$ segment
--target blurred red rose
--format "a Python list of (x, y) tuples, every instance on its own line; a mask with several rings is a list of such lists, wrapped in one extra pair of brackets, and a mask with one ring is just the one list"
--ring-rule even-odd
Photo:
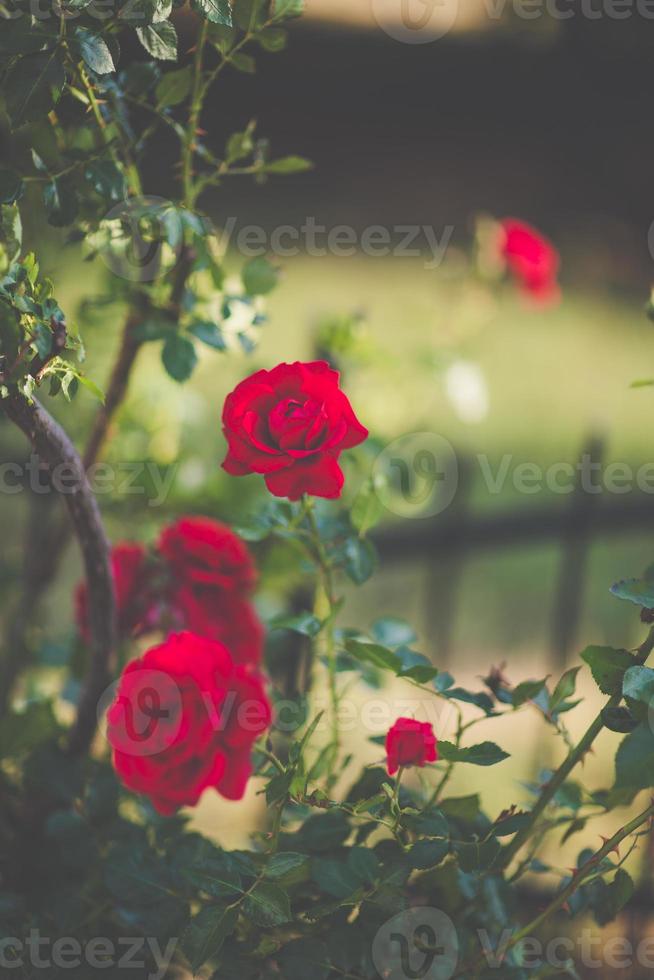
[(228, 443), (228, 453), (222, 465), (227, 472), (237, 476), (253, 473), (263, 474), (269, 491), (276, 496), (297, 500), (305, 493), (334, 499), (340, 495), (344, 477), (337, 460), (341, 452), (364, 441), (369, 433), (358, 421), (346, 396), (339, 387), (339, 374), (323, 361), (306, 363), (280, 364), (270, 371), (262, 370), (242, 381), (226, 399), (223, 412), (223, 430)]
[(190, 585), (209, 586), (240, 593), (244, 593), (252, 589), (256, 582), (256, 568), (244, 542), (228, 526), (209, 518), (198, 516), (183, 517), (162, 531), (158, 543), (158, 551), (170, 564), (178, 579)]
[(168, 565), (169, 579), (163, 613), (176, 628), (184, 629), (223, 643), (237, 663), (255, 663), (261, 660), (264, 633), (253, 606), (246, 597), (256, 583), (256, 568), (247, 547), (227, 526), (208, 518), (200, 517), (184, 517), (161, 532), (157, 549)]
[(196, 805), (205, 789), (212, 787), (228, 799), (241, 799), (252, 771), (251, 752), (253, 743), (271, 724), (271, 709), (260, 677), (251, 668), (236, 665), (223, 645), (188, 632), (171, 635), (166, 642), (149, 650), (140, 658), (129, 663), (122, 674), (115, 699), (108, 713), (107, 737), (114, 750), (114, 766), (123, 783), (131, 790), (148, 796), (157, 811), (166, 815), (173, 814), (179, 807)]
[[(153, 598), (149, 592), (146, 573), (147, 559), (146, 549), (140, 544), (131, 542), (121, 542), (112, 547), (111, 556), (116, 602), (117, 627), (119, 637), (124, 638), (130, 634), (147, 618)], [(79, 631), (86, 643), (90, 641), (90, 629), (88, 617), (88, 604), (86, 583), (83, 581), (78, 584), (75, 594), (75, 616)]]
[(425, 763), (437, 761), (437, 742), (431, 723), (423, 723), (411, 718), (400, 717), (388, 731), (385, 744), (387, 757), (387, 766), (389, 775), (393, 775), (400, 767), (415, 766), (424, 767)]
[(560, 261), (558, 252), (549, 240), (527, 223), (509, 218), (501, 221), (501, 252), (511, 272), (524, 291), (540, 302), (551, 302), (557, 300), (560, 294), (557, 278)]

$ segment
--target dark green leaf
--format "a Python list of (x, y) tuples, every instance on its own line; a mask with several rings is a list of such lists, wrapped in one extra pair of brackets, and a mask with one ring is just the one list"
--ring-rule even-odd
[(619, 868), (612, 882), (608, 884), (601, 879), (595, 883), (599, 892), (592, 904), (593, 910), (597, 923), (602, 927), (614, 919), (631, 898), (634, 892), (634, 883), (629, 874), (623, 868)]
[(84, 173), (86, 179), (97, 193), (107, 201), (118, 202), (125, 198), (127, 189), (124, 175), (112, 159), (100, 159), (89, 162), (86, 166)]
[(573, 667), (564, 673), (557, 684), (549, 700), (549, 711), (553, 715), (561, 705), (569, 698), (574, 695), (576, 688), (576, 676), (581, 667)]
[(101, 35), (84, 27), (76, 27), (74, 33), (74, 37), (79, 47), (81, 57), (91, 70), (100, 75), (111, 73), (116, 69), (107, 43)]
[(191, 376), (197, 363), (197, 356), (193, 343), (185, 337), (175, 332), (165, 341), (162, 351), (162, 361), (167, 372), (173, 379), (179, 382), (184, 382)]
[(269, 629), (285, 629), (293, 631), (309, 637), (315, 637), (320, 631), (322, 627), (321, 621), (311, 613), (307, 612), (303, 612), (294, 616), (279, 616), (272, 620), (269, 625)]
[(280, 979), (289, 980), (325, 980), (332, 972), (328, 964), (329, 956), (325, 944), (314, 937), (310, 938), (294, 940), (283, 947), (277, 956), (281, 969)]
[(257, 925), (264, 927), (275, 927), (290, 921), (291, 917), (289, 898), (285, 891), (277, 885), (266, 882), (260, 882), (246, 897), (243, 902), (243, 910), (245, 915)]
[(243, 284), (246, 291), (250, 296), (267, 294), (274, 289), (277, 284), (279, 276), (279, 271), (264, 257), (260, 256), (252, 259), (245, 265), (242, 271)]
[(525, 681), (517, 685), (512, 692), (511, 699), (513, 707), (517, 708), (536, 697), (545, 686), (546, 680), (533, 680)]
[(157, 102), (160, 107), (165, 107), (177, 105), (185, 100), (191, 90), (193, 79), (192, 66), (190, 65), (175, 71), (169, 71), (164, 74), (156, 87), (156, 94)]
[(307, 855), (294, 852), (285, 852), (281, 851), (272, 856), (267, 865), (265, 871), (265, 877), (274, 880), (286, 877), (302, 869), (306, 868), (310, 859)]
[(14, 63), (7, 74), (3, 86), (8, 114), (15, 128), (23, 123), (36, 121), (47, 115), (60, 98), (65, 82), (65, 75), (62, 61), (57, 50), (21, 58)]
[(380, 668), (390, 670), (396, 673), (400, 670), (402, 665), (399, 657), (390, 650), (378, 644), (366, 643), (353, 639), (347, 639), (345, 642), (345, 647), (348, 653), (360, 662), (369, 663)]
[(0, 31), (0, 54), (21, 55), (35, 54), (43, 49), (47, 45), (52, 47), (59, 39), (55, 30), (48, 30), (43, 24), (35, 25), (28, 16), (24, 15), (10, 22), (3, 22)]
[(20, 176), (13, 171), (1, 169), (0, 172), (0, 204), (4, 204), (11, 205), (21, 198), (24, 192), (24, 185)]
[(349, 578), (358, 585), (364, 584), (373, 574), (376, 564), (376, 552), (370, 540), (352, 537), (347, 539), (343, 547), (344, 569)]
[(199, 321), (192, 324), (189, 328), (190, 333), (202, 342), (215, 349), (222, 351), (226, 350), (226, 344), (223, 333), (217, 325), (209, 321)]
[(452, 743), (441, 740), (438, 743), (438, 752), (441, 759), (452, 762), (463, 762), (481, 766), (488, 766), (497, 764), (510, 756), (494, 743), (489, 741), (468, 747), (458, 747)]
[(651, 788), (654, 783), (654, 734), (647, 723), (642, 723), (623, 739), (617, 751), (615, 760), (616, 778), (616, 790), (626, 791), (627, 799), (631, 799), (641, 789)]
[(634, 658), (626, 651), (609, 647), (589, 646), (579, 655), (590, 667), (594, 679), (603, 693), (609, 695), (621, 693), (624, 673), (628, 668), (634, 664)]
[(452, 843), (462, 871), (470, 873), (485, 871), (492, 867), (501, 849), (500, 843), (493, 835), (483, 841), (460, 842)]
[(421, 870), (426, 870), (440, 863), (449, 853), (450, 843), (448, 839), (436, 839), (432, 840), (420, 840), (411, 847), (408, 853), (408, 858), (413, 868)]
[(44, 187), (43, 198), (48, 221), (52, 225), (56, 227), (63, 227), (72, 223), (76, 218), (78, 211), (78, 203), (77, 196), (73, 182), (69, 178), (61, 177), (53, 180)]
[(615, 706), (613, 707), (607, 707), (602, 710), (602, 718), (604, 726), (612, 731), (622, 733), (628, 733), (634, 730), (638, 726), (638, 721), (626, 707), (622, 706)]
[(642, 666), (631, 666), (625, 673), (623, 679), (623, 696), (634, 701), (641, 702), (649, 709), (652, 705), (654, 701), (654, 670), (648, 667)]
[(238, 918), (238, 908), (229, 908), (222, 910), (210, 906), (201, 910), (194, 916), (182, 938), (182, 948), (190, 962), (192, 971), (196, 973), (204, 963), (213, 958), (219, 953), (227, 937), (234, 931)]

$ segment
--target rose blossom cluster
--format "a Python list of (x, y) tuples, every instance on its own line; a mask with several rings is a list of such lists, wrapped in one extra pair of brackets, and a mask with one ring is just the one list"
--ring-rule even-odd
[[(183, 805), (196, 805), (204, 789), (213, 785), (226, 798), (237, 799), (243, 795), (251, 770), (251, 745), (270, 724), (270, 707), (259, 670), (263, 645), (263, 630), (250, 599), (256, 580), (256, 568), (244, 543), (225, 525), (204, 517), (183, 517), (163, 530), (151, 553), (142, 544), (123, 542), (113, 547), (111, 556), (116, 598), (118, 632), (121, 640), (154, 631), (163, 632), (167, 639), (127, 665), (119, 682), (116, 699), (108, 714), (108, 738), (113, 748), (115, 769), (128, 788), (149, 796), (158, 812), (170, 814)], [(89, 638), (87, 587), (82, 583), (75, 592), (76, 617), (81, 636)]]

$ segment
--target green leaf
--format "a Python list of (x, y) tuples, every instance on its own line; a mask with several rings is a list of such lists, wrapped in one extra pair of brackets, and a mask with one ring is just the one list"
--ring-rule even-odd
[(602, 693), (609, 695), (621, 693), (624, 672), (635, 663), (633, 656), (624, 650), (609, 647), (589, 646), (579, 656), (590, 666), (593, 677)]
[(255, 59), (250, 55), (239, 52), (229, 55), (229, 63), (239, 71), (244, 73), (253, 74), (256, 69)]
[(575, 693), (577, 672), (582, 668), (578, 666), (570, 669), (564, 673), (555, 688), (549, 700), (549, 711), (552, 715), (562, 704), (565, 701)]
[(262, 26), (264, 21), (263, 0), (234, 0), (233, 5), (233, 18), (237, 26), (246, 31), (251, 31), (255, 28)]
[(73, 182), (69, 178), (61, 177), (54, 179), (44, 187), (43, 198), (48, 222), (55, 227), (63, 227), (72, 223), (78, 215), (78, 203), (77, 196)]
[(648, 708), (652, 705), (654, 698), (654, 670), (649, 667), (639, 666), (633, 666), (626, 670), (623, 679), (623, 695), (627, 698), (644, 703)]
[(209, 321), (199, 321), (192, 324), (189, 328), (190, 333), (202, 342), (215, 349), (222, 351), (226, 350), (226, 344), (223, 333), (217, 325)]
[(654, 734), (647, 723), (642, 723), (623, 739), (617, 751), (615, 761), (616, 779), (615, 786), (617, 790), (626, 790), (630, 800), (641, 789), (651, 788), (654, 783)]
[(650, 610), (654, 609), (654, 579), (646, 577), (639, 579), (630, 579), (620, 581), (612, 586), (610, 590), (613, 595), (620, 599), (629, 601), (639, 606)]
[(74, 37), (77, 43), (82, 58), (90, 69), (99, 75), (108, 74), (115, 70), (113, 59), (107, 43), (101, 35), (84, 27), (76, 27), (74, 33)]
[(298, 871), (306, 868), (310, 859), (307, 855), (296, 852), (288, 852), (280, 851), (271, 857), (265, 869), (265, 874), (266, 878), (274, 880), (286, 877)]
[(181, 383), (187, 380), (192, 374), (197, 362), (197, 355), (193, 343), (185, 337), (175, 332), (166, 340), (162, 349), (162, 361), (167, 372), (173, 379)]
[(450, 844), (449, 839), (441, 839), (439, 840), (421, 840), (414, 844), (410, 849), (407, 856), (413, 868), (420, 870), (426, 870), (440, 863), (447, 855), (450, 849)]
[(358, 585), (364, 584), (372, 575), (376, 566), (376, 552), (374, 547), (368, 539), (360, 539), (356, 537), (351, 537), (346, 540), (342, 550), (345, 571), (349, 578)]
[(177, 60), (177, 33), (172, 23), (165, 21), (148, 26), (136, 28), (136, 33), (141, 43), (148, 53), (158, 60)]
[(217, 956), (221, 949), (227, 937), (232, 934), (236, 926), (238, 918), (238, 908), (229, 908), (222, 910), (210, 906), (199, 911), (191, 920), (182, 938), (182, 949), (190, 962), (192, 971), (196, 973), (207, 961)]
[(127, 189), (124, 175), (112, 159), (99, 159), (89, 162), (86, 166), (84, 172), (85, 179), (90, 183), (96, 193), (107, 201), (118, 202), (125, 198)]
[(511, 699), (513, 707), (516, 708), (535, 698), (542, 690), (546, 683), (545, 679), (541, 680), (529, 680), (518, 684), (512, 692)]
[(243, 902), (243, 912), (255, 924), (266, 928), (278, 926), (290, 921), (291, 917), (289, 898), (285, 891), (277, 885), (266, 882), (261, 882), (246, 896)]
[(307, 159), (296, 155), (289, 155), (266, 163), (264, 169), (266, 173), (281, 175), (299, 173), (313, 169), (313, 163)]
[(461, 870), (468, 873), (485, 871), (491, 868), (500, 852), (501, 846), (499, 842), (494, 836), (491, 836), (484, 841), (457, 842), (453, 844)]
[(276, 19), (287, 19), (300, 16), (304, 10), (304, 0), (274, 0), (273, 12)]
[(321, 621), (315, 616), (308, 612), (303, 612), (293, 616), (280, 616), (276, 617), (270, 622), (269, 627), (271, 630), (280, 629), (285, 629), (293, 631), (309, 637), (315, 637), (320, 631), (322, 627)]
[(165, 72), (155, 89), (158, 107), (167, 107), (177, 105), (184, 101), (191, 92), (193, 77), (192, 65), (188, 65), (182, 69)]
[(396, 617), (388, 616), (375, 621), (372, 627), (372, 634), (375, 640), (385, 646), (392, 648), (410, 645), (417, 640), (417, 636), (413, 628), (404, 620)]
[(284, 49), (286, 45), (288, 37), (287, 31), (281, 28), (273, 28), (266, 29), (258, 34), (256, 39), (265, 50), (272, 52), (277, 52)]
[(41, 701), (28, 704), (23, 711), (9, 714), (4, 717), (0, 723), (0, 757), (7, 758), (29, 750), (38, 744), (45, 741), (57, 732), (57, 724), (50, 701)]
[(192, 0), (192, 6), (210, 22), (216, 24), (220, 24), (229, 27), (232, 25), (232, 19), (231, 12), (228, 0)]
[(638, 721), (626, 707), (622, 706), (616, 706), (612, 707), (605, 707), (601, 713), (604, 726), (609, 730), (620, 733), (628, 733), (634, 730), (638, 725)]
[(13, 171), (2, 169), (0, 172), (0, 204), (4, 204), (11, 205), (21, 198), (24, 192), (24, 184), (21, 177)]
[(612, 882), (608, 884), (601, 879), (595, 883), (599, 893), (592, 903), (594, 915), (598, 925), (603, 926), (613, 920), (632, 897), (635, 889), (634, 883), (629, 874), (623, 868), (619, 868)]
[(263, 255), (252, 259), (245, 265), (242, 271), (242, 279), (245, 290), (250, 296), (264, 295), (273, 290), (277, 284), (279, 277), (279, 271)]
[(6, 75), (3, 86), (7, 110), (13, 126), (16, 127), (26, 122), (34, 122), (47, 115), (60, 98), (65, 82), (65, 75), (62, 62), (57, 49), (51, 51), (21, 58), (15, 62)]
[(43, 49), (47, 45), (56, 44), (59, 38), (57, 33), (48, 32), (41, 24), (35, 25), (28, 16), (23, 16), (10, 22), (3, 22), (0, 32), (0, 54), (21, 55), (35, 54)]
[(389, 670), (396, 674), (401, 670), (402, 666), (401, 660), (394, 652), (378, 644), (363, 642), (353, 639), (348, 638), (345, 642), (345, 648), (348, 653), (358, 661), (373, 664), (374, 666)]
[(226, 162), (230, 164), (247, 158), (254, 151), (254, 141), (252, 135), (252, 127), (248, 127), (245, 131), (233, 133), (229, 138), (226, 145)]
[(350, 517), (353, 526), (362, 537), (379, 522), (384, 512), (384, 508), (371, 478), (365, 482), (353, 501)]
[(336, 860), (331, 856), (327, 858), (314, 858), (311, 863), (311, 879), (319, 887), (321, 891), (334, 898), (341, 899), (347, 898), (357, 892), (361, 886), (361, 881), (352, 869), (344, 861)]
[(449, 762), (464, 762), (481, 766), (489, 766), (499, 763), (510, 756), (494, 743), (489, 741), (468, 747), (458, 747), (452, 743), (441, 740), (438, 743), (438, 753), (440, 758)]

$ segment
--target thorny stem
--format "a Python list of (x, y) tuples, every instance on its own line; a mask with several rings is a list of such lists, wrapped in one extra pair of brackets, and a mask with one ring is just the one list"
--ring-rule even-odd
[[(513, 935), (498, 953), (503, 958), (509, 950), (525, 938), (533, 935), (552, 914), (565, 906), (570, 898), (588, 878), (594, 874), (599, 863), (612, 852), (616, 852), (621, 842), (654, 817), (654, 801), (646, 809), (617, 831), (593, 856), (574, 872), (569, 882), (552, 900), (542, 912), (522, 929)], [(464, 976), (483, 962), (483, 953), (472, 962), (454, 975), (453, 980)]]
[[(531, 812), (531, 818), (524, 828), (516, 834), (512, 841), (503, 852), (497, 870), (501, 870), (507, 867), (512, 859), (532, 834), (537, 822), (559, 789), (579, 762), (583, 760), (598, 735), (604, 727), (603, 712), (606, 708), (616, 707), (622, 699), (622, 694), (618, 693), (612, 696), (591, 724), (579, 742), (570, 752), (543, 789), (539, 798)], [(654, 627), (638, 650), (633, 663), (643, 664), (654, 648)]]

